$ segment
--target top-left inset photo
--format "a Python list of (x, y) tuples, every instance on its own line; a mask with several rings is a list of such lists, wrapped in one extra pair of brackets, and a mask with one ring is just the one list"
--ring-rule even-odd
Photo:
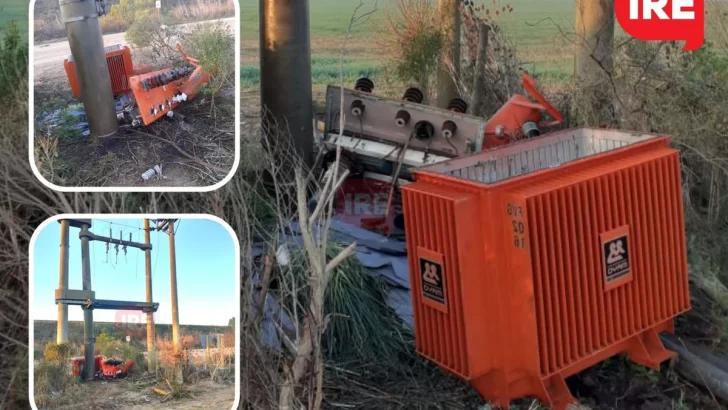
[(219, 188), (232, 178), (239, 162), (240, 132), (239, 104), (240, 12), (237, 0), (33, 0), (29, 8), (30, 64), (29, 157), (34, 173), (49, 188), (60, 191), (203, 192)]

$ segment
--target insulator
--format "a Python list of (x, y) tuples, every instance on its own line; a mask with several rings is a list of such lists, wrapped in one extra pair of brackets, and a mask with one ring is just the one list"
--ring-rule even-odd
[(374, 83), (368, 78), (361, 78), (356, 82), (355, 89), (355, 90), (370, 93), (373, 91), (374, 87)]
[(145, 181), (146, 181), (153, 177), (156, 173), (157, 172), (153, 169), (149, 169), (141, 175), (142, 179)]
[(360, 100), (356, 100), (352, 102), (351, 107), (351, 113), (356, 117), (361, 117), (365, 111), (365, 107), (364, 103)]
[(460, 113), (466, 113), (468, 107), (467, 103), (463, 100), (459, 98), (453, 98), (449, 103), (447, 107), (448, 110)]
[(422, 92), (422, 91), (417, 88), (413, 87), (411, 87), (406, 90), (403, 97), (403, 100), (419, 104), (424, 100), (424, 96)]
[(457, 130), (457, 125), (452, 121), (447, 120), (449, 121), (445, 121), (442, 127), (442, 135), (447, 139), (448, 139), (452, 138), (455, 134)]
[(395, 122), (398, 128), (399, 127), (404, 127), (410, 120), (411, 116), (408, 111), (404, 110), (399, 110), (401, 111), (398, 111), (395, 118)]

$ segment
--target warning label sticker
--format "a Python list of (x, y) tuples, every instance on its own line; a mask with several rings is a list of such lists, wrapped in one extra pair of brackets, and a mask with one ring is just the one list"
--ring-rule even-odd
[(424, 258), (420, 258), (419, 261), (423, 296), (431, 300), (444, 305), (446, 304), (446, 298), (445, 287), (442, 264), (434, 262)]
[(628, 241), (628, 236), (626, 233), (619, 236), (603, 242), (605, 274), (605, 280), (607, 284), (611, 283), (630, 274), (631, 268)]

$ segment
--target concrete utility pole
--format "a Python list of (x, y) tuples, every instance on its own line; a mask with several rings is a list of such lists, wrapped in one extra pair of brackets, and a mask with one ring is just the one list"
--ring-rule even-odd
[(439, 0), (438, 10), (442, 20), (443, 28), (446, 39), (443, 49), (440, 66), (438, 71), (437, 106), (441, 108), (447, 108), (451, 100), (458, 97), (457, 85), (454, 77), (458, 76), (460, 72), (460, 35), (461, 31), (460, 0)]
[[(93, 310), (83, 306), (84, 318), (84, 355), (85, 359), (84, 370), (84, 378), (87, 380), (93, 380), (95, 377), (95, 371), (94, 348), (95, 340), (93, 316)], [(91, 280), (91, 271), (89, 245), (89, 233), (90, 223), (83, 223), (81, 229), (80, 237), (81, 243), (82, 269), (82, 289), (85, 291), (92, 291)]]
[[(153, 312), (148, 312), (146, 317), (147, 327), (146, 331), (147, 341), (148, 363), (148, 373), (156, 373), (155, 334), (155, 329), (154, 325)], [(151, 249), (145, 249), (145, 266), (146, 288), (146, 302), (150, 304), (153, 300), (152, 289), (152, 274), (151, 253)], [(144, 219), (144, 234), (145, 244), (149, 245), (151, 244), (150, 233), (150, 223), (149, 219)]]
[[(60, 223), (61, 227), (60, 254), (59, 258), (60, 262), (59, 283), (59, 289), (68, 289), (69, 283), (69, 237), (70, 239), (69, 222), (66, 220), (61, 220)], [(58, 304), (57, 333), (57, 339), (56, 343), (60, 345), (68, 342), (68, 305), (64, 304)]]
[(171, 294), (172, 322), (172, 327), (175, 362), (175, 377), (178, 384), (183, 384), (183, 376), (180, 361), (182, 350), (179, 328), (179, 318), (177, 290), (176, 265), (174, 220), (169, 220), (168, 226), (170, 257)]
[(59, 0), (61, 19), (65, 26), (72, 55), (82, 100), (89, 125), (91, 135), (95, 137), (107, 137), (115, 133), (118, 128), (118, 123), (114, 99), (97, 9), (96, 0)]
[[(287, 149), (292, 145), (308, 166), (312, 165), (314, 144), (310, 33), (309, 24), (309, 0), (260, 0), (260, 28), (261, 106), (263, 110), (262, 123), (269, 146), (275, 149)], [(293, 141), (287, 141), (289, 131)]]

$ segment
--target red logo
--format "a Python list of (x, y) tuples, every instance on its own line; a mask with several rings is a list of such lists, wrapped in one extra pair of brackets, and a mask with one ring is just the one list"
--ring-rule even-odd
[[(141, 311), (121, 310), (115, 311), (115, 327), (119, 330), (129, 330), (146, 329), (147, 314)], [(156, 314), (154, 314), (154, 319), (156, 319)]]
[[(371, 179), (363, 178), (361, 179), (350, 179), (345, 181), (337, 193), (335, 201), (335, 210), (337, 215), (345, 222), (357, 227), (362, 227), (362, 221), (371, 218), (384, 217), (387, 213), (387, 208), (391, 187), (390, 185), (384, 182)], [(394, 219), (397, 209), (393, 206), (387, 218), (387, 224), (393, 226)]]
[(682, 50), (688, 51), (697, 50), (705, 43), (705, 0), (615, 0), (615, 11), (617, 19), (624, 30), (630, 35), (641, 40), (654, 41), (687, 41)]

